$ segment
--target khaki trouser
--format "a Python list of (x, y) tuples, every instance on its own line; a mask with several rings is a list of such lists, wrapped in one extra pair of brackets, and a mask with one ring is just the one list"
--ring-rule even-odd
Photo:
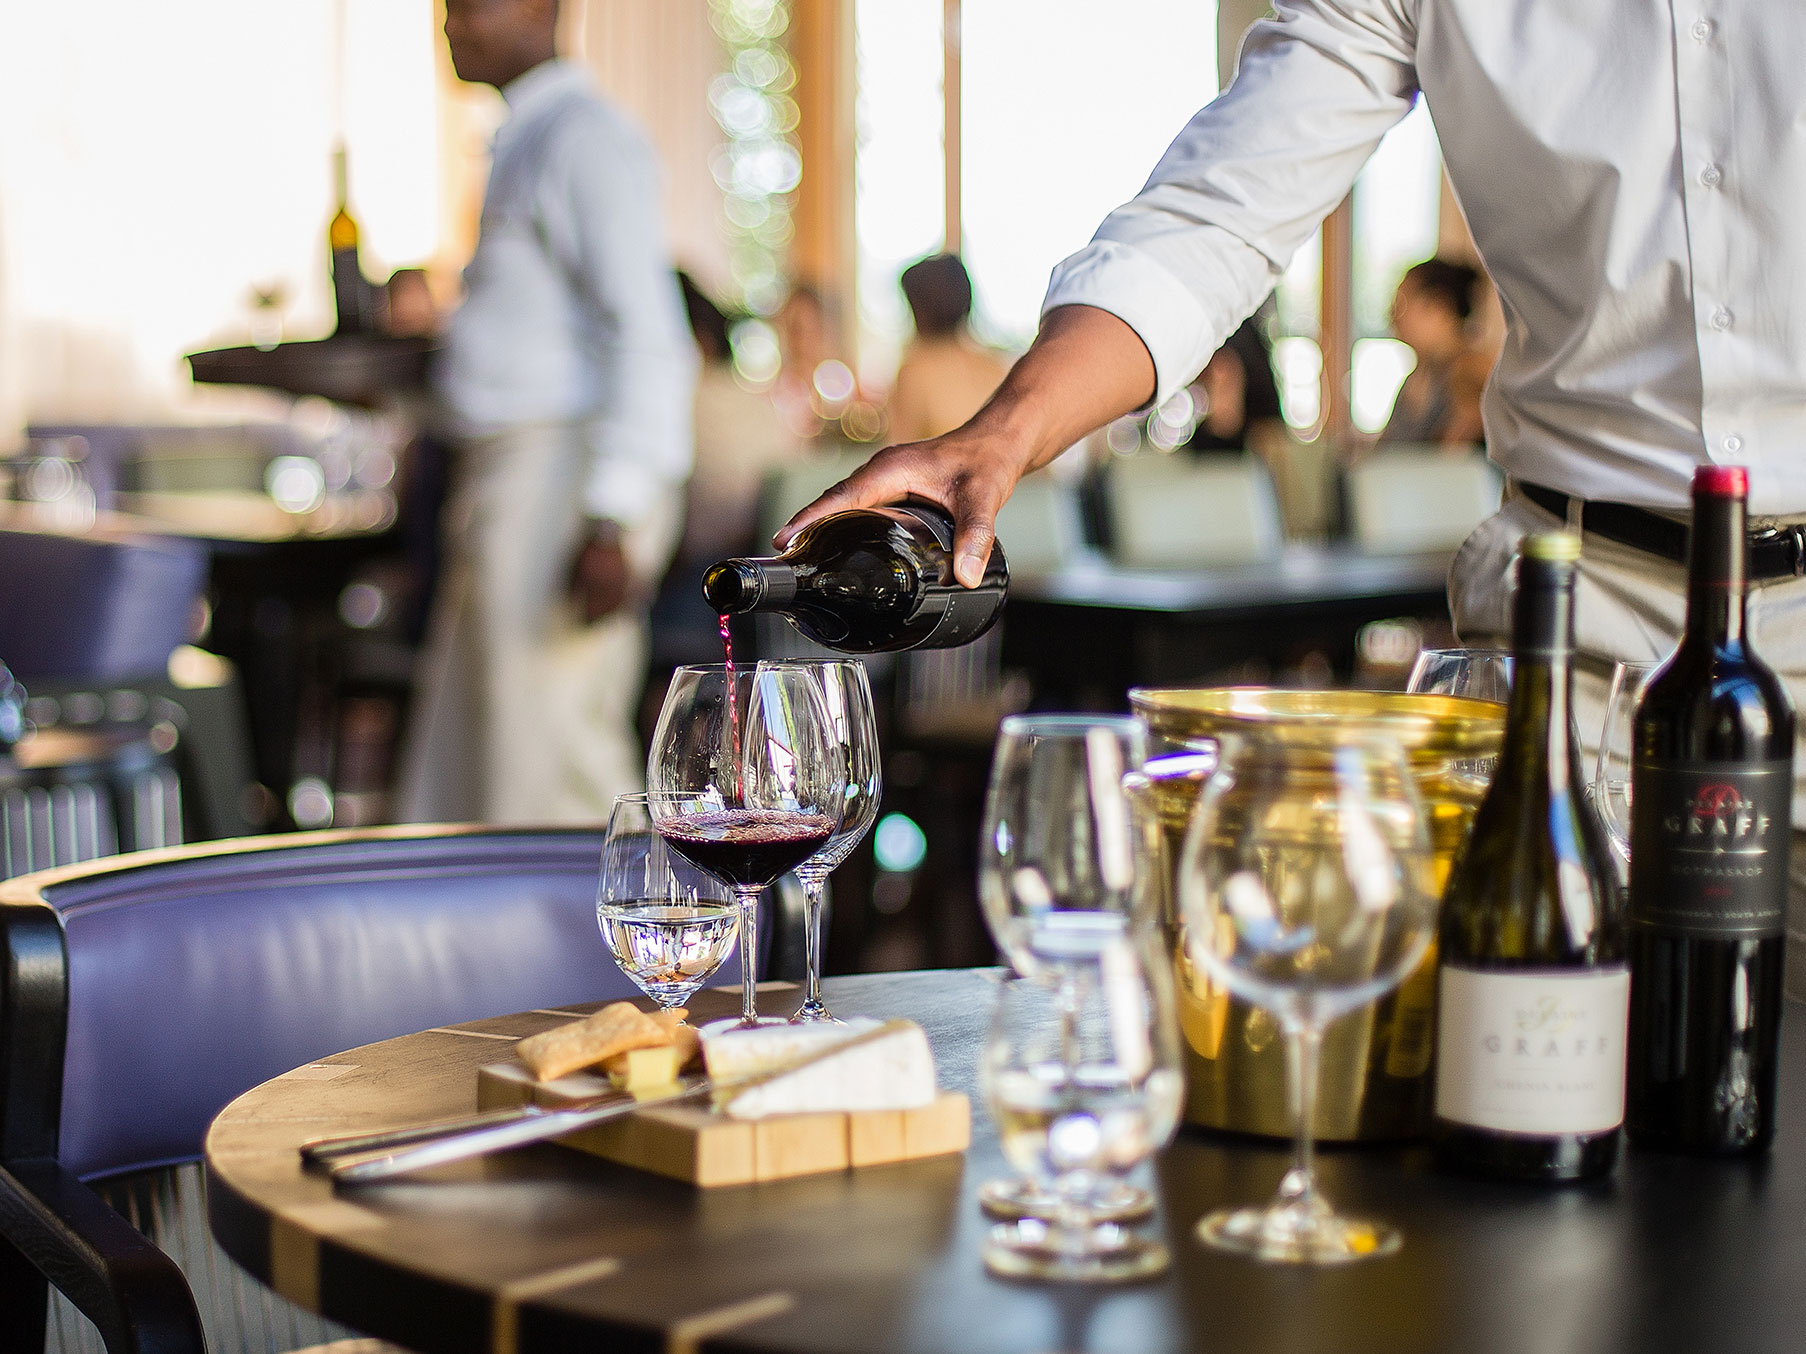
[[(1576, 616), (1575, 712), (1589, 777), (1601, 732), (1613, 665), (1618, 660), (1665, 659), (1678, 639), (1685, 615), (1686, 575), (1684, 567), (1588, 533), (1577, 577)], [(1509, 643), (1516, 549), (1523, 534), (1568, 525), (1514, 489), (1508, 493), (1499, 512), (1480, 525), (1460, 547), (1450, 571), (1450, 604), (1455, 627), (1464, 644)], [(1789, 578), (1760, 583), (1750, 589), (1747, 616), (1753, 647), (1783, 679), (1797, 707), (1806, 709), (1806, 580)], [(1796, 748), (1791, 881), (1788, 924), (1787, 982), (1789, 995), (1806, 1000), (1806, 830), (1806, 757)]]
[(582, 492), (586, 461), (576, 428), (565, 425), (532, 425), (461, 447), (456, 482), (443, 519), (446, 551), (398, 781), (398, 820), (533, 823), (605, 821), (614, 795), (643, 787), (644, 759), (634, 725), (645, 668), (645, 602), (669, 558), (680, 526), (680, 490), (626, 533), (624, 543), (636, 580), (636, 595), (622, 610), (591, 626), (580, 625), (568, 596), (567, 574), (584, 526)]

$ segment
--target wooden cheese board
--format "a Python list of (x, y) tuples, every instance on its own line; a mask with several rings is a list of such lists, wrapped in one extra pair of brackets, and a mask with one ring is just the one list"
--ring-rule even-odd
[[(560, 1139), (561, 1144), (622, 1164), (705, 1187), (745, 1184), (962, 1152), (970, 1143), (970, 1106), (966, 1095), (943, 1092), (929, 1105), (913, 1110), (783, 1115), (750, 1121), (736, 1120), (697, 1106), (651, 1106), (630, 1115)], [(540, 1083), (518, 1062), (502, 1062), (478, 1069), (478, 1105), (481, 1110), (533, 1103), (557, 1108), (609, 1092), (607, 1078), (587, 1071)]]

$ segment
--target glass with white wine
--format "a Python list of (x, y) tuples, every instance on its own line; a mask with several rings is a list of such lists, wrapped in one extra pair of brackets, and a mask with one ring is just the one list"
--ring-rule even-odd
[(607, 947), (622, 971), (662, 1008), (673, 1009), (684, 1005), (714, 974), (735, 948), (739, 920), (732, 892), (715, 877), (672, 852), (653, 827), (645, 793), (618, 796), (612, 809), (602, 852), (597, 901), (598, 922)]

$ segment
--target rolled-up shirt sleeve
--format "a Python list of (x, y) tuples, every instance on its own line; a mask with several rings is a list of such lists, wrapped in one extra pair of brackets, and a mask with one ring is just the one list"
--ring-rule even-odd
[(571, 281), (579, 325), (595, 382), (584, 427), (591, 458), (583, 490), (588, 514), (632, 524), (689, 475), (693, 452), (693, 391), (697, 358), (666, 247), (660, 208), (660, 176), (652, 149), (625, 121), (588, 108), (556, 139), (553, 172), (544, 175), (539, 210), (549, 252)]
[(1215, 351), (1272, 290), (1295, 252), (1344, 196), (1383, 135), (1409, 111), (1416, 94), (1414, 0), (1275, 0), (1275, 16), (1250, 28), (1231, 87), (1194, 116), (1165, 153), (1141, 193), (1108, 216), (1088, 245), (1055, 268), (1042, 310), (1078, 303), (1107, 310), (1133, 327), (1155, 360), (1158, 404), (1193, 380)]

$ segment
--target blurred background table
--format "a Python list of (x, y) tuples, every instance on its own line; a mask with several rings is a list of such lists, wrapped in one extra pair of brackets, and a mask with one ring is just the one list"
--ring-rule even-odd
[(1449, 553), (1384, 554), (1349, 545), (1290, 544), (1269, 560), (1185, 571), (1139, 570), (1097, 560), (1077, 563), (1057, 571), (1013, 577), (1003, 630), (1003, 666), (1027, 672), (1037, 706), (1122, 710), (1130, 686), (1187, 684), (1255, 659), (1280, 670), (1313, 653), (1328, 661), (1332, 677), (1346, 682), (1354, 673), (1357, 636), (1371, 622), (1400, 618), (1446, 621)]
[(1632, 1153), (1613, 1179), (1591, 1187), (1542, 1190), (1437, 1177), (1421, 1148), (1333, 1150), (1320, 1163), (1325, 1190), (1350, 1212), (1382, 1215), (1405, 1232), (1400, 1255), (1324, 1272), (1265, 1266), (1198, 1247), (1191, 1228), (1211, 1206), (1267, 1198), (1290, 1161), (1284, 1146), (1183, 1132), (1156, 1164), (1157, 1228), (1174, 1250), (1170, 1274), (1140, 1288), (1070, 1288), (999, 1281), (984, 1274), (979, 1253), (987, 1225), (975, 1201), (980, 1183), (1008, 1172), (974, 1080), (994, 979), (982, 970), (833, 978), (826, 994), (835, 1011), (916, 1018), (930, 1033), (944, 1086), (974, 1095), (974, 1141), (967, 1155), (707, 1192), (548, 1144), (335, 1196), (325, 1178), (302, 1171), (296, 1148), (306, 1138), (452, 1114), (473, 1107), (476, 1067), (506, 1054), (506, 1038), (545, 1026), (544, 1015), (505, 1017), (356, 1049), (251, 1090), (217, 1117), (206, 1145), (213, 1229), (229, 1253), (300, 1305), (431, 1354), (608, 1347), (754, 1351), (985, 1354), (1338, 1351), (1342, 1354), (1545, 1354), (1549, 1351), (1795, 1351), (1806, 1324), (1806, 1070), (1806, 1009), (1787, 1007), (1779, 1137), (1767, 1161), (1705, 1161)]

